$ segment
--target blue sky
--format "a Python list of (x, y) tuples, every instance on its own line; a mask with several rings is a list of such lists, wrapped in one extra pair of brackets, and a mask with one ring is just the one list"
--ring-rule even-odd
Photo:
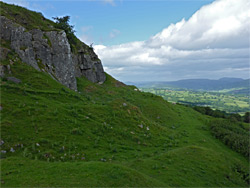
[(94, 47), (95, 51), (101, 59), (104, 66), (105, 71), (121, 81), (163, 81), (196, 78), (206, 78), (217, 79), (223, 77), (234, 77), (249, 78), (249, 41), (250, 33), (249, 29), (250, 23), (250, 0), (171, 0), (149, 1), (143, 0), (139, 1), (125, 0), (66, 0), (62, 1), (58, 0), (51, 1), (21, 0), (4, 0), (4, 2), (15, 3), (36, 11), (42, 12), (45, 17), (50, 18), (57, 16), (71, 15), (71, 24), (75, 25), (76, 35), (84, 42), (88, 44), (94, 43)]
[(50, 19), (56, 16), (60, 16), (71, 15), (71, 24), (75, 26), (76, 35), (85, 42), (90, 44), (92, 43), (96, 44), (111, 45), (141, 40), (145, 40), (159, 32), (170, 24), (178, 22), (183, 18), (189, 19), (188, 18), (203, 5), (213, 1), (211, 0), (180, 0), (172, 1), (174, 0), (144, 1), (140, 0), (135, 1), (127, 0), (118, 1), (106, 0), (66, 0), (62, 1), (58, 0), (51, 1), (47, 0), (40, 1), (36, 0), (4, 0), (5, 2), (14, 3), (18, 3), (36, 11), (42, 12), (44, 16)]

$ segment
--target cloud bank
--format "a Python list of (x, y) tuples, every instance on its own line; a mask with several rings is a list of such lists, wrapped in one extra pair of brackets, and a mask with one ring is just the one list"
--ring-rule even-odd
[(172, 24), (147, 40), (145, 41), (138, 41), (112, 46), (97, 45), (93, 47), (102, 60), (106, 71), (121, 81), (157, 81), (174, 80), (190, 78), (206, 78), (237, 77), (249, 78), (249, 64), (250, 10), (250, 0), (217, 0), (210, 4), (202, 7), (187, 20), (183, 19), (179, 23)]

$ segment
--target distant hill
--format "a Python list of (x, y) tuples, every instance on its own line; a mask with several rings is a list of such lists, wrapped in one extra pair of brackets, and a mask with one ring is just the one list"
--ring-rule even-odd
[(132, 83), (135, 85), (139, 87), (170, 87), (183, 88), (195, 90), (218, 90), (236, 88), (249, 88), (250, 81), (249, 79), (233, 78), (222, 78), (218, 80), (204, 79), (188, 79), (175, 81), (163, 82), (144, 82)]
[[(33, 12), (18, 6), (9, 5), (0, 1), (0, 17), (2, 21), (0, 25), (0, 82), (1, 92), (0, 113), (1, 119), (0, 128), (1, 132), (0, 145), (1, 173), (0, 177), (1, 187), (249, 187), (249, 160), (249, 142), (248, 124), (241, 122), (231, 122), (225, 119), (219, 119), (202, 114), (187, 106), (169, 103), (162, 98), (151, 93), (142, 92), (133, 86), (128, 86), (118, 81), (102, 71), (102, 67), (100, 61), (91, 48), (76, 39), (76, 43), (71, 43), (64, 31), (53, 30), (54, 23), (42, 17), (41, 13)], [(13, 28), (10, 33), (5, 30)]]

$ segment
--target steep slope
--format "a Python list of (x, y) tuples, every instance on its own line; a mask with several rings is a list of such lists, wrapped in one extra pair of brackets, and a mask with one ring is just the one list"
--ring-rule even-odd
[[(64, 85), (76, 91), (77, 89), (76, 77), (84, 76), (92, 82), (99, 82), (101, 83), (105, 81), (105, 74), (101, 62), (95, 53), (92, 48), (81, 42), (76, 38), (74, 46), (69, 44), (65, 31), (56, 29), (53, 22), (46, 20), (41, 13), (31, 12), (24, 8), (13, 6), (0, 2), (1, 13), (0, 20), (1, 26), (0, 24), (1, 50), (1, 55), (0, 59), (4, 59), (8, 55), (9, 49), (13, 49), (23, 61), (38, 70), (49, 73), (52, 77)], [(39, 22), (47, 24), (42, 24), (39, 28)], [(30, 19), (29, 15), (33, 16)], [(37, 19), (38, 23), (35, 23)]]
[[(207, 125), (209, 118), (205, 117), (189, 108), (179, 105), (173, 105), (165, 101), (160, 97), (147, 93), (142, 93), (134, 87), (124, 85), (107, 75), (107, 81), (101, 85), (92, 83), (85, 78), (81, 78), (77, 80), (79, 92), (75, 92), (63, 86), (53, 79), (46, 72), (40, 72), (25, 64), (19, 59), (11, 65), (11, 75), (23, 81), (19, 84), (1, 79), (1, 140), (4, 142), (1, 147), (2, 186), (11, 187), (19, 185), (23, 187), (30, 186), (122, 186), (216, 186), (235, 187), (247, 185), (243, 177), (247, 170), (248, 162), (246, 158), (228, 148), (212, 136)], [(9, 58), (10, 62), (17, 59), (17, 55)], [(244, 173), (242, 174), (237, 171), (238, 167)], [(61, 181), (60, 176), (65, 178)]]
[(248, 160), (244, 156), (237, 153), (212, 136), (208, 122), (213, 118), (204, 116), (190, 108), (180, 105), (174, 105), (167, 102), (162, 98), (152, 94), (140, 92), (135, 86), (127, 86), (106, 74), (106, 81), (102, 84), (92, 82), (84, 76), (76, 77), (77, 91), (72, 90), (51, 77), (49, 71), (40, 71), (24, 62), (16, 50), (5, 46), (9, 51), (4, 60), (1, 60), (1, 64), (5, 69), (4, 76), (0, 79), (1, 91), (1, 187), (101, 187), (129, 187), (182, 187), (186, 186), (193, 187), (247, 187)]

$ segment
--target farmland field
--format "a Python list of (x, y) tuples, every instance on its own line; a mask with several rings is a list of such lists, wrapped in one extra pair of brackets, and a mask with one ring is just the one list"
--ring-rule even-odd
[(232, 113), (238, 113), (243, 114), (248, 111), (249, 111), (250, 106), (249, 101), (249, 95), (243, 94), (236, 94), (225, 90), (215, 91), (198, 91), (182, 89), (178, 89), (169, 87), (170, 88), (141, 88), (140, 87), (141, 91), (148, 92), (161, 96), (166, 100), (170, 102), (186, 104), (190, 105), (207, 106), (211, 107), (211, 108)]

